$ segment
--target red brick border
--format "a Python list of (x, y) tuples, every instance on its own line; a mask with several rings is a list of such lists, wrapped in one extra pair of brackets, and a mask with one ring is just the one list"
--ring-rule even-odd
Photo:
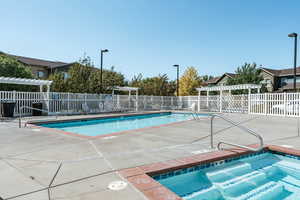
[[(152, 178), (150, 176), (167, 172), (179, 169), (212, 162), (222, 160), (239, 156), (251, 153), (251, 151), (242, 149), (232, 149), (225, 151), (219, 151), (200, 154), (192, 156), (150, 164), (137, 167), (120, 170), (119, 173), (140, 191), (150, 200), (183, 200), (181, 198), (171, 191)], [(293, 149), (274, 145), (268, 145), (263, 149), (267, 150), (280, 152), (297, 156), (300, 156), (300, 150)], [(258, 145), (249, 145), (253, 147)]]

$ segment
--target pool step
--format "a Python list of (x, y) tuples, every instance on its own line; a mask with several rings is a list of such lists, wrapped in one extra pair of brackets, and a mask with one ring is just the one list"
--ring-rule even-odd
[(227, 187), (231, 185), (233, 185), (240, 182), (244, 182), (245, 180), (250, 178), (254, 176), (262, 174), (261, 172), (256, 171), (252, 171), (252, 172), (245, 174), (241, 176), (238, 176), (234, 178), (221, 183), (214, 183), (219, 186), (217, 187)]
[(222, 199), (222, 196), (219, 190), (214, 186), (211, 187), (203, 190), (202, 190), (198, 192), (196, 192), (187, 196), (183, 197), (186, 200), (200, 200), (217, 199)]
[(213, 182), (224, 182), (235, 177), (235, 176), (239, 176), (243, 175), (252, 171), (251, 166), (250, 164), (246, 163), (241, 163), (236, 165), (224, 168), (224, 169), (215, 170), (210, 172), (207, 172), (206, 174), (209, 180)]
[(231, 199), (238, 200), (275, 200), (277, 196), (278, 196), (283, 192), (284, 188), (284, 187), (282, 184), (271, 181), (254, 189), (249, 192), (238, 197), (235, 197)]
[[(238, 196), (245, 192), (247, 192), (257, 187), (258, 186), (265, 184), (267, 182), (266, 175), (263, 173), (258, 172), (256, 173), (247, 174), (242, 177), (237, 177), (240, 179), (229, 181), (225, 184), (221, 184), (218, 186), (224, 195), (233, 196)], [(250, 176), (245, 176), (248, 175)]]

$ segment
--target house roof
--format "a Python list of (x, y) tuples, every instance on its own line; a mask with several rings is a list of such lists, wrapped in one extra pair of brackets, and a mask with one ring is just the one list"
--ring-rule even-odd
[[(261, 68), (261, 69), (274, 76), (285, 76), (294, 75), (294, 68), (282, 69), (278, 70), (266, 68)], [(297, 67), (296, 70), (296, 74), (299, 75), (300, 75), (300, 67)]]
[(216, 77), (204, 82), (205, 85), (210, 84), (215, 84), (217, 83), (226, 76), (231, 77), (229, 78), (233, 78), (238, 74), (230, 73), (225, 73), (221, 76)]
[(74, 63), (68, 63), (57, 61), (52, 61), (40, 59), (33, 58), (20, 56), (9, 54), (5, 54), (14, 58), (20, 62), (27, 65), (36, 66), (41, 66), (49, 68), (54, 68), (66, 66), (73, 64)]
[(215, 77), (208, 80), (203, 83), (207, 84), (212, 84), (217, 82), (220, 77), (219, 75), (219, 77)]

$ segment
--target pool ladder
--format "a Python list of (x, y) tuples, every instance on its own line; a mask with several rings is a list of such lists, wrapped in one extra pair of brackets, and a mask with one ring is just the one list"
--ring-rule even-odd
[(200, 119), (197, 112), (193, 111), (192, 114), (193, 119), (195, 120), (199, 120)]
[[(53, 113), (54, 112), (50, 112), (46, 110), (35, 108), (27, 106), (22, 106), (21, 108), (20, 106), (19, 113), (20, 113), (19, 116), (19, 128), (22, 128), (22, 121), (21, 123), (22, 119), (23, 115), (22, 116), (22, 111), (26, 108), (32, 110), (34, 110), (44, 112), (50, 114), (50, 113), (53, 114)], [(58, 114), (56, 113), (54, 113), (55, 116), (57, 120), (58, 117)], [(24, 126), (26, 127), (27, 123), (27, 121)]]
[(216, 114), (212, 114), (210, 120), (210, 144), (212, 149), (214, 148), (213, 141), (214, 141), (213, 134), (213, 123), (215, 118), (217, 117), (229, 123), (254, 136), (258, 138), (259, 140), (259, 146), (258, 148), (254, 148), (247, 146), (233, 143), (224, 141), (220, 141), (217, 146), (218, 150), (222, 150), (221, 145), (225, 144), (231, 146), (237, 147), (245, 149), (252, 151), (259, 151), (263, 149), (264, 148), (264, 144), (262, 136), (254, 131), (243, 126), (238, 123), (235, 122), (228, 118), (221, 115)]

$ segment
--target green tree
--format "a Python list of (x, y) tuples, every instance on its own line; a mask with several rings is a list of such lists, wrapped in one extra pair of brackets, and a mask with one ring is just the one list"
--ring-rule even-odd
[[(102, 88), (103, 93), (109, 93), (111, 92), (111, 88), (115, 86), (124, 86), (125, 84), (125, 79), (124, 75), (118, 72), (114, 71), (114, 67), (110, 67), (112, 68), (109, 70), (104, 69), (103, 72), (102, 76), (103, 78), (103, 90)], [(89, 83), (90, 83), (90, 90), (94, 93), (100, 93), (101, 91), (101, 81), (100, 76), (101, 78), (101, 74), (100, 70), (95, 70), (91, 75)]]
[[(15, 59), (9, 56), (0, 53), (0, 76), (5, 77), (25, 78), (32, 79), (33, 77), (31, 70)], [(4, 90), (9, 91), (13, 90), (20, 91), (35, 91), (37, 87), (20, 85), (10, 84), (0, 84), (0, 90)]]
[[(261, 84), (261, 82), (263, 79), (262, 75), (261, 74), (261, 69), (257, 68), (257, 64), (256, 63), (248, 64), (250, 63), (245, 63), (245, 64), (237, 68), (236, 72), (235, 70), (236, 76), (228, 80), (226, 84), (228, 85), (247, 84)], [(241, 94), (246, 92), (248, 91), (244, 91), (240, 90), (242, 91), (233, 91), (233, 94)], [(262, 85), (262, 87), (261, 91), (263, 92), (267, 91), (265, 85)]]
[(68, 92), (68, 87), (67, 82), (65, 78), (63, 73), (57, 72), (53, 74), (52, 73), (49, 77), (49, 80), (52, 80), (53, 82), (51, 85), (51, 91), (56, 92)]
[(68, 92), (77, 93), (87, 93), (91, 92), (90, 85), (90, 77), (91, 75), (95, 70), (91, 61), (90, 57), (86, 57), (86, 55), (84, 58), (79, 60), (79, 62), (74, 64), (70, 69), (68, 72), (69, 76), (69, 78), (67, 80), (67, 84)]
[(206, 75), (202, 76), (202, 80), (204, 81), (207, 81), (213, 79), (214, 77), (210, 75)]
[(164, 74), (153, 77), (143, 78), (141, 74), (140, 74), (136, 76), (134, 76), (129, 85), (131, 86), (140, 88), (139, 93), (143, 95), (147, 95), (164, 96), (169, 96), (174, 95), (174, 93), (176, 89), (176, 83), (174, 86), (174, 81), (169, 81), (168, 75)]
[(180, 85), (179, 90), (179, 94), (180, 96), (195, 95), (197, 94), (196, 88), (201, 86), (202, 80), (201, 82), (201, 77), (199, 76), (197, 71), (195, 67), (188, 67), (185, 71), (183, 75), (181, 77), (179, 81)]
[(262, 75), (261, 74), (261, 70), (258, 68), (257, 67), (256, 63), (248, 64), (250, 63), (246, 63), (240, 67), (238, 67), (236, 71), (235, 70), (236, 75), (234, 78), (228, 79), (227, 84), (227, 85), (246, 84), (260, 84), (260, 83), (263, 79)]

